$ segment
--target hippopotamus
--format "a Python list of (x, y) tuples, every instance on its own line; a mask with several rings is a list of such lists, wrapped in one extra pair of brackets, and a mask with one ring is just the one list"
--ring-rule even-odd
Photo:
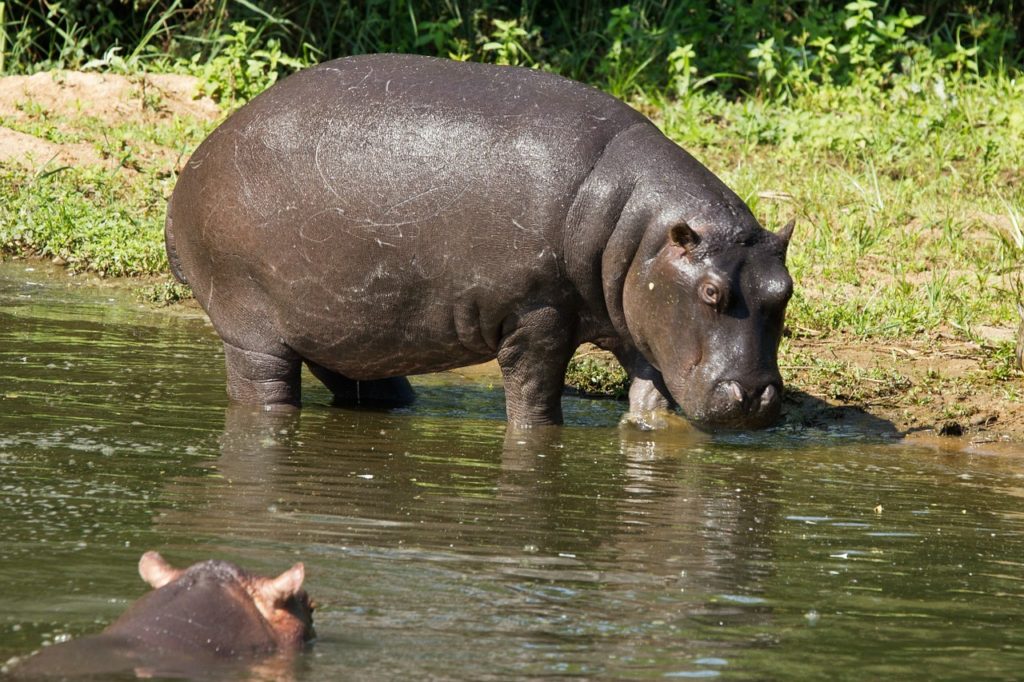
[(13, 669), (15, 678), (99, 676), (133, 672), (141, 676), (192, 676), (210, 673), (211, 668), (227, 664), (252, 664), (274, 658), (289, 659), (314, 637), (311, 602), (302, 587), (304, 567), (300, 562), (273, 579), (250, 574), (229, 561), (205, 561), (180, 570), (170, 566), (157, 551), (143, 553), (139, 563), (139, 574), (154, 589), (132, 604), (127, 611), (101, 633), (46, 647)]
[(509, 423), (526, 426), (560, 423), (564, 373), (576, 348), (587, 341), (613, 353), (630, 375), (629, 411), (638, 418), (677, 406), (699, 428), (757, 428), (771, 424), (780, 414), (782, 386), (776, 355), (793, 284), (784, 264), (793, 222), (776, 232), (766, 231), (738, 195), (640, 113), (597, 89), (539, 70), (380, 53), (329, 61), (286, 77), (235, 112), (198, 147), (180, 174), (168, 206), (165, 233), (169, 263), (176, 277), (189, 285), (224, 343), (229, 398), (270, 408), (301, 405), (300, 374), (302, 363), (342, 401), (406, 403), (413, 396), (406, 376), (496, 360), (502, 373)]

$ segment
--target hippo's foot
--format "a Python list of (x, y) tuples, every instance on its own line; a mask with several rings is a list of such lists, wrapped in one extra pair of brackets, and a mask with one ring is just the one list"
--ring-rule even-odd
[(619, 422), (619, 426), (631, 427), (643, 431), (663, 430), (669, 428), (683, 426), (690, 429), (689, 423), (667, 407), (648, 410), (631, 411), (624, 415)]
[(301, 401), (301, 360), (296, 357), (287, 359), (273, 355), (242, 349), (225, 342), (224, 346), (227, 375), (227, 390), (231, 400), (242, 403), (260, 405), (270, 409), (293, 409), (299, 406)]
[(662, 430), (677, 422), (680, 418), (671, 411), (674, 404), (659, 372), (641, 358), (636, 358), (631, 364), (634, 369), (629, 391), (630, 410), (620, 421), (620, 426), (630, 426), (643, 431)]
[(415, 393), (407, 377), (395, 377), (376, 380), (362, 381), (354, 380), (307, 360), (306, 363), (313, 375), (331, 391), (334, 397), (333, 404), (339, 406), (390, 407), (399, 407), (411, 404), (415, 399)]

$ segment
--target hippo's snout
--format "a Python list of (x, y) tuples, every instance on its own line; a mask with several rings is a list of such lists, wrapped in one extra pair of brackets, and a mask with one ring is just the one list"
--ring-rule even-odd
[(712, 389), (703, 418), (698, 420), (702, 426), (713, 428), (758, 428), (769, 425), (777, 419), (781, 411), (781, 391), (778, 383), (772, 382), (760, 384), (755, 389), (749, 389), (735, 379), (720, 382)]

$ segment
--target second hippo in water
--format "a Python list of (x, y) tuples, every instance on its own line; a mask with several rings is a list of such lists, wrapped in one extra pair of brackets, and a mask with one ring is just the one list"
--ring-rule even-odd
[(181, 174), (168, 208), (165, 237), (172, 270), (191, 287), (224, 342), (229, 395), (236, 401), (272, 406), (298, 406), (302, 362), (342, 400), (406, 401), (412, 395), (405, 376), (497, 360), (503, 374), (508, 420), (521, 425), (560, 423), (565, 368), (577, 346), (587, 341), (613, 352), (631, 376), (630, 410), (639, 420), (676, 402), (688, 418), (703, 428), (767, 426), (780, 414), (782, 384), (776, 357), (792, 283), (784, 262), (792, 225), (775, 234), (763, 229), (743, 201), (707, 169), (626, 104), (585, 85), (539, 71), (398, 55), (370, 55), (331, 61), (290, 76), (237, 111), (200, 145)]
[(227, 561), (205, 561), (183, 569), (174, 569), (156, 552), (146, 552), (139, 561), (139, 575), (154, 588), (101, 633), (48, 647), (13, 668), (14, 678), (68, 678), (129, 673), (145, 676), (201, 677), (223, 666), (264, 664), (271, 659), (285, 663), (314, 637), (311, 602), (302, 587), (304, 567), (298, 563), (274, 579), (253, 575)]

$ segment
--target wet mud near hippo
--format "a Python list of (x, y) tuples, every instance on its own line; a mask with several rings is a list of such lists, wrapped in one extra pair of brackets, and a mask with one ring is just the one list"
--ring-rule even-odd
[(22, 262), (0, 263), (0, 583), (5, 607), (0, 619), (0, 663), (45, 645), (102, 630), (146, 590), (135, 569), (141, 552), (155, 548), (177, 565), (218, 557), (270, 576), (302, 560), (319, 639), (281, 679), (457, 679), (719, 677), (723, 679), (1015, 677), (1024, 663), (1022, 557), (1024, 553), (1024, 477), (1018, 460), (940, 451), (852, 430), (785, 427), (760, 433), (709, 437), (680, 428), (648, 434), (617, 427), (623, 403), (565, 398), (566, 427), (507, 433), (500, 382), (494, 375), (445, 374), (412, 379), (420, 398), (412, 407), (386, 411), (332, 409), (328, 392), (311, 381), (303, 411), (283, 416), (227, 406), (220, 342), (202, 319), (147, 310), (115, 288), (82, 286)]

